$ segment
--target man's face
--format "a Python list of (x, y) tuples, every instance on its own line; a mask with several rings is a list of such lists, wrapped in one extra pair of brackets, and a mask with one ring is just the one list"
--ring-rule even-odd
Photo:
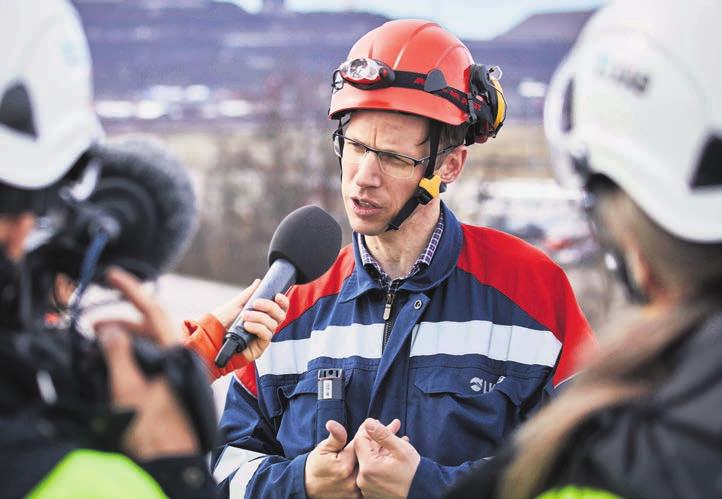
[[(380, 235), (386, 231), (389, 223), (415, 191), (424, 173), (425, 164), (415, 167), (412, 176), (408, 178), (397, 178), (382, 172), (376, 153), (368, 152), (358, 164), (350, 164), (346, 159), (342, 159), (342, 194), (347, 217), (353, 231), (370, 236)], [(421, 117), (390, 112), (365, 110), (354, 112), (343, 135), (376, 149), (398, 153), (419, 159), (429, 155), (429, 145), (426, 139), (428, 132), (428, 120)]]

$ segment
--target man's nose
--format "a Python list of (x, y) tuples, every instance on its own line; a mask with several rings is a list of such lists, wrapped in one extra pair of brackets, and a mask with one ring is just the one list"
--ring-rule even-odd
[(381, 170), (377, 154), (372, 151), (367, 150), (359, 162), (355, 177), (355, 181), (359, 186), (368, 187), (376, 187), (380, 185), (383, 174)]

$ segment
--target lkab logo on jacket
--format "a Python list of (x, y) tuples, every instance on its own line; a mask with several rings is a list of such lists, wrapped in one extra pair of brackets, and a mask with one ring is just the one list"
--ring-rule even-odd
[(500, 383), (505, 379), (505, 376), (500, 376), (495, 384), (481, 379), (477, 377), (473, 377), (470, 381), (470, 386), (472, 390), (476, 392), (487, 393), (494, 389), (495, 386)]

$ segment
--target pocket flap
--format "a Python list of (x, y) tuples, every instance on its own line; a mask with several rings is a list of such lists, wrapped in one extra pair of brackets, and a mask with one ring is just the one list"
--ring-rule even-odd
[(290, 398), (303, 394), (317, 394), (317, 378), (310, 376), (299, 379), (298, 383), (281, 386), (280, 389), (285, 398)]
[[(312, 394), (317, 395), (318, 391), (318, 370), (313, 370), (303, 374), (296, 384), (283, 385), (279, 388), (285, 398), (289, 399), (302, 394)], [(344, 387), (347, 387), (352, 375), (353, 370), (344, 370)]]
[(469, 397), (478, 396), (493, 390), (496, 385), (502, 377), (477, 368), (438, 368), (417, 368), (414, 383), (418, 389), (427, 394), (433, 394), (450, 393), (459, 396), (465, 396)]

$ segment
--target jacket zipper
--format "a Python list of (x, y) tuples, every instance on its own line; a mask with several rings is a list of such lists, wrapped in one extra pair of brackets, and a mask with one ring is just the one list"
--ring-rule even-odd
[(393, 323), (391, 319), (391, 315), (393, 302), (395, 297), (395, 293), (387, 293), (386, 297), (386, 301), (383, 314), (383, 320), (385, 321), (383, 337), (382, 348), (382, 353), (384, 351), (390, 336)]

